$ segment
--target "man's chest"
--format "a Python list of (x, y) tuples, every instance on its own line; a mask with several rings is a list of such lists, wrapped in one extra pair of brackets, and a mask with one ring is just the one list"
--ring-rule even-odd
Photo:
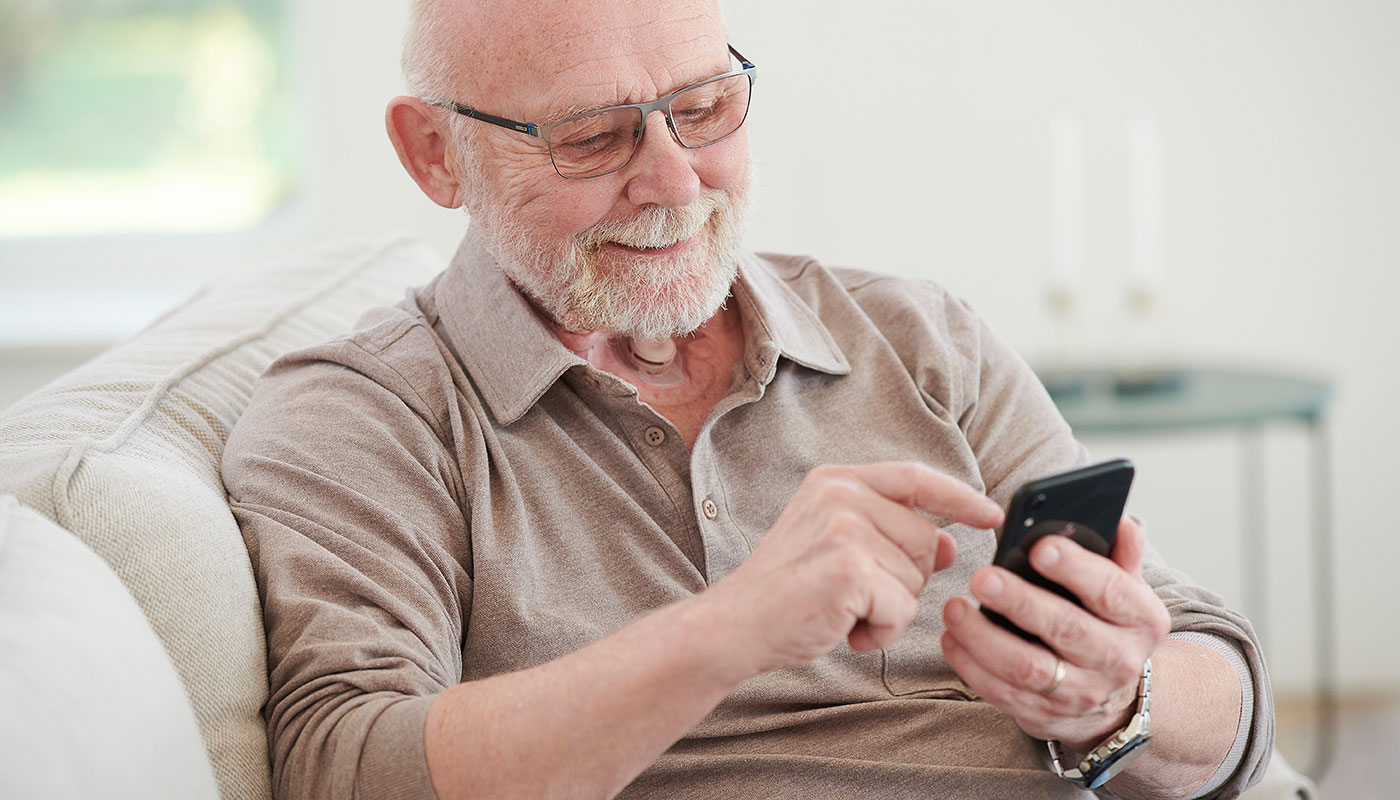
[[(626, 394), (570, 374), (517, 423), (491, 429), (486, 437), (488, 474), (470, 476), (468, 488), (472, 554), (472, 599), (464, 652), (466, 679), (531, 666), (571, 652), (648, 612), (701, 591), (737, 567), (762, 538), (809, 470), (821, 464), (919, 459), (977, 486), (980, 480), (970, 449), (950, 414), (932, 406), (914, 385), (883, 386), (878, 407), (867, 401), (876, 394), (860, 374), (832, 376), (795, 368), (780, 368), (767, 385), (739, 386), (719, 402), (708, 425), (697, 427), (692, 446), (662, 414)], [(990, 537), (959, 531), (964, 555), (984, 563), (990, 556)], [(950, 575), (929, 585), (933, 595), (964, 591), (965, 577)], [(928, 625), (941, 628), (931, 602)]]

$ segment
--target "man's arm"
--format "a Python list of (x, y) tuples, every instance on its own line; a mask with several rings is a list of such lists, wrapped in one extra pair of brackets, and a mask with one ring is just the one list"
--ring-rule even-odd
[(425, 742), (429, 771), (439, 800), (463, 797), (605, 797), (617, 793), (747, 678), (769, 670), (808, 663), (847, 639), (854, 650), (875, 650), (898, 638), (915, 615), (918, 596), (930, 574), (953, 563), (954, 541), (914, 509), (983, 528), (996, 526), (1002, 513), (991, 501), (957, 481), (914, 463), (818, 468), (809, 475), (754, 553), (730, 576), (702, 594), (660, 610), (575, 653), (534, 668), (455, 686), (439, 695), (428, 713)]
[[(1108, 785), (1115, 794), (1126, 798), (1191, 797), (1216, 773), (1232, 747), (1240, 714), (1242, 692), (1239, 677), (1225, 657), (1211, 648), (1196, 643), (1167, 640), (1153, 652), (1152, 717), (1153, 737), (1144, 754)], [(1099, 742), (1078, 744), (1087, 751)]]
[(574, 653), (530, 669), (459, 684), (439, 694), (428, 712), (424, 739), (429, 775), (440, 800), (462, 797), (610, 797), (618, 792), (754, 672), (716, 604), (694, 599), (666, 607)]
[[(1130, 588), (1141, 617), (1130, 624), (1142, 625), (1131, 646), (1098, 640), (1092, 620), (1103, 627), (1104, 617), (1066, 617), (1086, 624), (1067, 624), (1071, 638), (1083, 637), (1089, 652), (1113, 653), (1117, 667), (1092, 681), (1099, 695), (1086, 702), (1075, 716), (1052, 725), (1031, 715), (1049, 702), (1039, 694), (1054, 678), (1055, 657), (1040, 649), (1034, 658), (1023, 651), (982, 654), (985, 663), (1018, 672), (1028, 693), (1022, 704), (998, 703), (1032, 735), (1092, 747), (1129, 719), (1144, 658), (1154, 657), (1153, 740), (1144, 755), (1109, 787), (1126, 796), (1173, 796), (1162, 787), (1199, 778), (1198, 788), (1228, 756), (1237, 766), (1215, 777), (1226, 793), (1237, 793), (1263, 772), (1272, 745), (1271, 697), (1257, 641), (1246, 619), (1226, 608), (1221, 599), (1164, 565), (1135, 528), (1129, 538), (1141, 547), (1115, 551), (1112, 562), (1075, 547), (1076, 552), (1109, 570), (1092, 573), (1100, 577), (1115, 572), (1130, 578), (1113, 584)], [(963, 304), (939, 292), (927, 301), (935, 321), (951, 332), (958, 356), (960, 380), (949, 381), (937, 362), (920, 362), (913, 373), (934, 397), (943, 399), (955, 412), (975, 454), (989, 495), (1003, 501), (1025, 480), (1085, 463), (1087, 455), (1032, 371)], [(1172, 631), (1200, 633), (1243, 657), (1242, 673), (1216, 652), (1204, 655), (1182, 642), (1164, 642), (1163, 619)], [(1252, 704), (1241, 716), (1241, 675), (1253, 687)], [(972, 579), (973, 596), (991, 606), (982, 590), (990, 568)], [(1087, 676), (1073, 664), (1056, 696)], [(968, 682), (969, 660), (949, 651), (948, 660)], [(944, 620), (974, 607), (965, 600), (955, 600), (946, 607)], [(1242, 720), (1251, 720), (1238, 754), (1230, 752)], [(1051, 607), (1082, 610), (1046, 592)], [(987, 625), (1021, 646), (1030, 646), (995, 626)], [(980, 614), (965, 614), (972, 625), (987, 622)], [(1102, 589), (1102, 581), (1081, 588), (1091, 594)], [(991, 699), (996, 690), (973, 689)], [(1071, 576), (1057, 582), (1072, 586)]]
[[(1073, 591), (1086, 605), (1082, 609), (997, 567), (988, 567), (974, 575), (970, 585), (977, 600), (1041, 637), (1049, 649), (1021, 640), (990, 622), (961, 597), (950, 601), (944, 609), (949, 628), (943, 644), (949, 661), (975, 690), (1017, 720), (1026, 733), (1038, 739), (1056, 739), (1075, 756), (1086, 753), (1128, 722), (1133, 713), (1142, 661), (1150, 655), (1153, 662), (1152, 739), (1143, 756), (1109, 784), (1115, 794), (1129, 798), (1185, 798), (1204, 784), (1224, 761), (1234, 742), (1242, 699), (1239, 677), (1224, 656), (1200, 644), (1164, 640), (1171, 624), (1165, 607), (1140, 576), (1145, 540), (1138, 526), (1125, 519), (1111, 560), (1102, 558), (1061, 537), (1050, 537), (1033, 548), (1031, 562), (1041, 574)], [(1066, 676), (1052, 692), (1042, 693), (1053, 683), (1058, 658), (1067, 664)]]

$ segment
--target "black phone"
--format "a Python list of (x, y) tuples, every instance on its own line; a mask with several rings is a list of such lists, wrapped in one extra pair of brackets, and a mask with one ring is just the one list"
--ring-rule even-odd
[[(1135, 470), (1131, 460), (1119, 458), (1033, 479), (1017, 489), (1011, 500), (1003, 527), (999, 534), (994, 564), (1010, 570), (1033, 584), (1054, 592), (1082, 606), (1078, 598), (1065, 588), (1045, 578), (1033, 569), (1029, 561), (1030, 548), (1046, 535), (1065, 535), (1092, 552), (1108, 557), (1114, 544), (1119, 523), (1123, 515)], [(1024, 631), (998, 613), (983, 608), (987, 618), (1030, 641), (1041, 643), (1037, 637)]]

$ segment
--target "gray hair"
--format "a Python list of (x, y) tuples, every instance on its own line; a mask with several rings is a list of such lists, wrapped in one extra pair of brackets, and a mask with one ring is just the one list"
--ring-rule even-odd
[[(403, 43), (401, 63), (408, 94), (429, 102), (453, 99), (463, 65), (453, 58), (449, 2), (445, 0), (413, 0)], [(480, 149), (476, 140), (479, 131), (468, 118), (441, 108), (451, 135), (448, 151), (455, 156), (461, 179), (472, 194), (480, 180)]]
[[(440, 100), (448, 97), (460, 76), (462, 66), (451, 57), (452, 49), (450, 14), (450, 0), (412, 0), (407, 30), (404, 37), (401, 64), (409, 94), (426, 100)], [(727, 0), (716, 0), (721, 22), (727, 29)]]
[(401, 63), (408, 93), (427, 100), (444, 99), (450, 94), (459, 68), (449, 56), (448, 21), (448, 4), (442, 0), (413, 0), (403, 43)]

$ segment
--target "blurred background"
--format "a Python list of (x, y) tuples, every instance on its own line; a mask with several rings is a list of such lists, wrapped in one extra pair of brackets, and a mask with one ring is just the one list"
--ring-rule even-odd
[[(1317, 754), (1315, 698), (1328, 679), (1316, 653), (1330, 637), (1341, 710), (1371, 738), (1400, 748), (1400, 725), (1393, 710), (1400, 688), (1400, 539), (1393, 534), (1400, 421), (1391, 409), (1400, 386), (1400, 324), (1391, 306), (1400, 289), (1400, 5), (1389, 0), (1104, 0), (838, 3), (820, 0), (730, 3), (732, 42), (761, 68), (750, 122), (760, 184), (749, 243), (756, 249), (809, 253), (827, 262), (938, 280), (972, 303), (1036, 367), (1203, 368), (1304, 377), (1323, 389), (1318, 428), (1275, 417), (1235, 426), (1082, 433), (1095, 456), (1129, 455), (1140, 469), (1130, 508), (1147, 519), (1154, 542), (1170, 560), (1260, 620), (1283, 719), (1282, 747), (1302, 767)], [(402, 171), (382, 129), (384, 101), (401, 91), (398, 60), (406, 2), (347, 5), (327, 0), (7, 0), (0, 8), (0, 407), (126, 336), (205, 283), (330, 239), (407, 229), (450, 255), (466, 219), (429, 203)], [(1313, 568), (1330, 552), (1335, 602)], [(1328, 479), (1330, 503), (1315, 504), (1317, 476)], [(1331, 551), (1317, 549), (1317, 524), (1331, 532)]]

